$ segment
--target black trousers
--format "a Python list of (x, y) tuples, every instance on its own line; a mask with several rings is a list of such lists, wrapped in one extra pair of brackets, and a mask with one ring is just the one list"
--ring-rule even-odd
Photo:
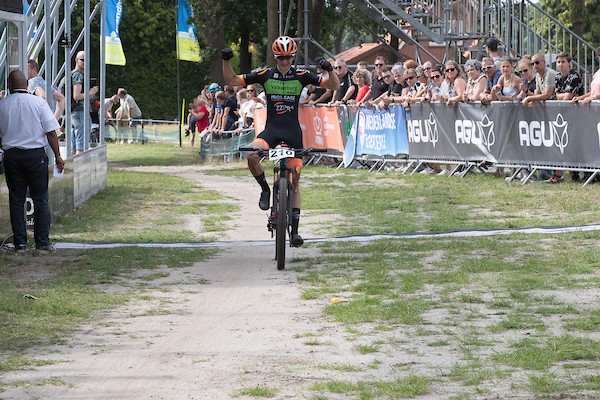
[(13, 233), (13, 242), (15, 246), (27, 245), (27, 234), (25, 210), (26, 195), (29, 187), (29, 195), (33, 201), (34, 207), (34, 236), (36, 247), (49, 246), (50, 214), (48, 195), (48, 159), (44, 148), (30, 149), (22, 149), (12, 148), (5, 151), (4, 157), (5, 173), (9, 194), (9, 203), (11, 224)]

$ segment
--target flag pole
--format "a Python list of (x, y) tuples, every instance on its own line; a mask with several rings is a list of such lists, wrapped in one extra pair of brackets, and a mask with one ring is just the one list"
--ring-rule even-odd
[(181, 117), (182, 115), (181, 101), (180, 86), (180, 70), (179, 51), (178, 28), (178, 14), (179, 0), (176, 0), (176, 16), (175, 23), (176, 27), (175, 31), (176, 47), (176, 65), (177, 87), (177, 98), (178, 110), (179, 126), (178, 130), (179, 142), (179, 146), (182, 147), (182, 134), (181, 136), (182, 128), (182, 124), (183, 122)]

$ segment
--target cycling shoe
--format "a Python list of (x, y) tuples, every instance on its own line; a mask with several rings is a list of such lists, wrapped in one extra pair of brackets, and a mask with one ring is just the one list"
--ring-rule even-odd
[(261, 192), (259, 203), (259, 208), (262, 210), (268, 210), (269, 208), (270, 190), (266, 190)]
[(302, 237), (298, 234), (296, 233), (292, 233), (291, 236), (291, 245), (295, 247), (299, 247), (303, 245), (304, 241)]

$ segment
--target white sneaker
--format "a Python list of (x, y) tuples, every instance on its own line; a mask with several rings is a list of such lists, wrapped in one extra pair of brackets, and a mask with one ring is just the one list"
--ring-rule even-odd
[(439, 173), (436, 174), (438, 175), (450, 175), (450, 171), (446, 169), (442, 169)]
[(425, 175), (432, 173), (430, 172), (433, 171), (432, 168), (428, 167), (427, 167), (418, 173)]

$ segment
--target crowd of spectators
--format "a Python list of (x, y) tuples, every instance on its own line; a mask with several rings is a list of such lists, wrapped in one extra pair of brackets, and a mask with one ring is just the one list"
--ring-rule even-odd
[[(335, 71), (340, 80), (340, 88), (335, 91), (307, 86), (301, 96), (300, 105), (322, 104), (331, 106), (368, 107), (384, 109), (394, 105), (400, 105), (406, 108), (417, 102), (442, 102), (450, 106), (462, 102), (480, 101), (483, 105), (493, 101), (506, 101), (521, 102), (524, 106), (531, 107), (537, 102), (555, 99), (589, 104), (591, 100), (600, 99), (600, 73), (596, 71), (588, 93), (584, 93), (581, 75), (571, 67), (571, 56), (567, 53), (560, 53), (555, 57), (556, 71), (546, 64), (550, 61), (543, 53), (524, 55), (518, 58), (502, 56), (500, 49), (502, 44), (494, 37), (485, 42), (486, 55), (480, 59), (469, 59), (462, 65), (452, 59), (438, 65), (426, 60), (421, 64), (411, 59), (390, 66), (383, 56), (376, 57), (372, 66), (362, 61), (351, 67), (342, 59), (335, 60)], [(205, 140), (217, 140), (253, 128), (254, 110), (265, 106), (265, 98), (260, 96), (261, 88), (257, 85), (250, 85), (246, 88), (221, 86), (215, 82), (203, 89), (199, 97), (203, 100), (190, 105), (190, 120), (192, 124), (198, 124), (197, 129)], [(443, 168), (436, 164), (429, 164), (424, 173), (448, 174), (450, 166)], [(561, 182), (563, 178), (560, 171), (549, 171), (546, 181), (553, 183)], [(206, 110), (200, 114), (209, 116), (207, 125), (198, 123), (196, 116), (201, 103)], [(571, 173), (572, 180), (584, 179), (576, 173)], [(498, 169), (496, 174), (503, 175), (503, 170)], [(600, 56), (600, 47), (596, 52), (596, 57)], [(194, 145), (194, 134), (189, 144)]]

